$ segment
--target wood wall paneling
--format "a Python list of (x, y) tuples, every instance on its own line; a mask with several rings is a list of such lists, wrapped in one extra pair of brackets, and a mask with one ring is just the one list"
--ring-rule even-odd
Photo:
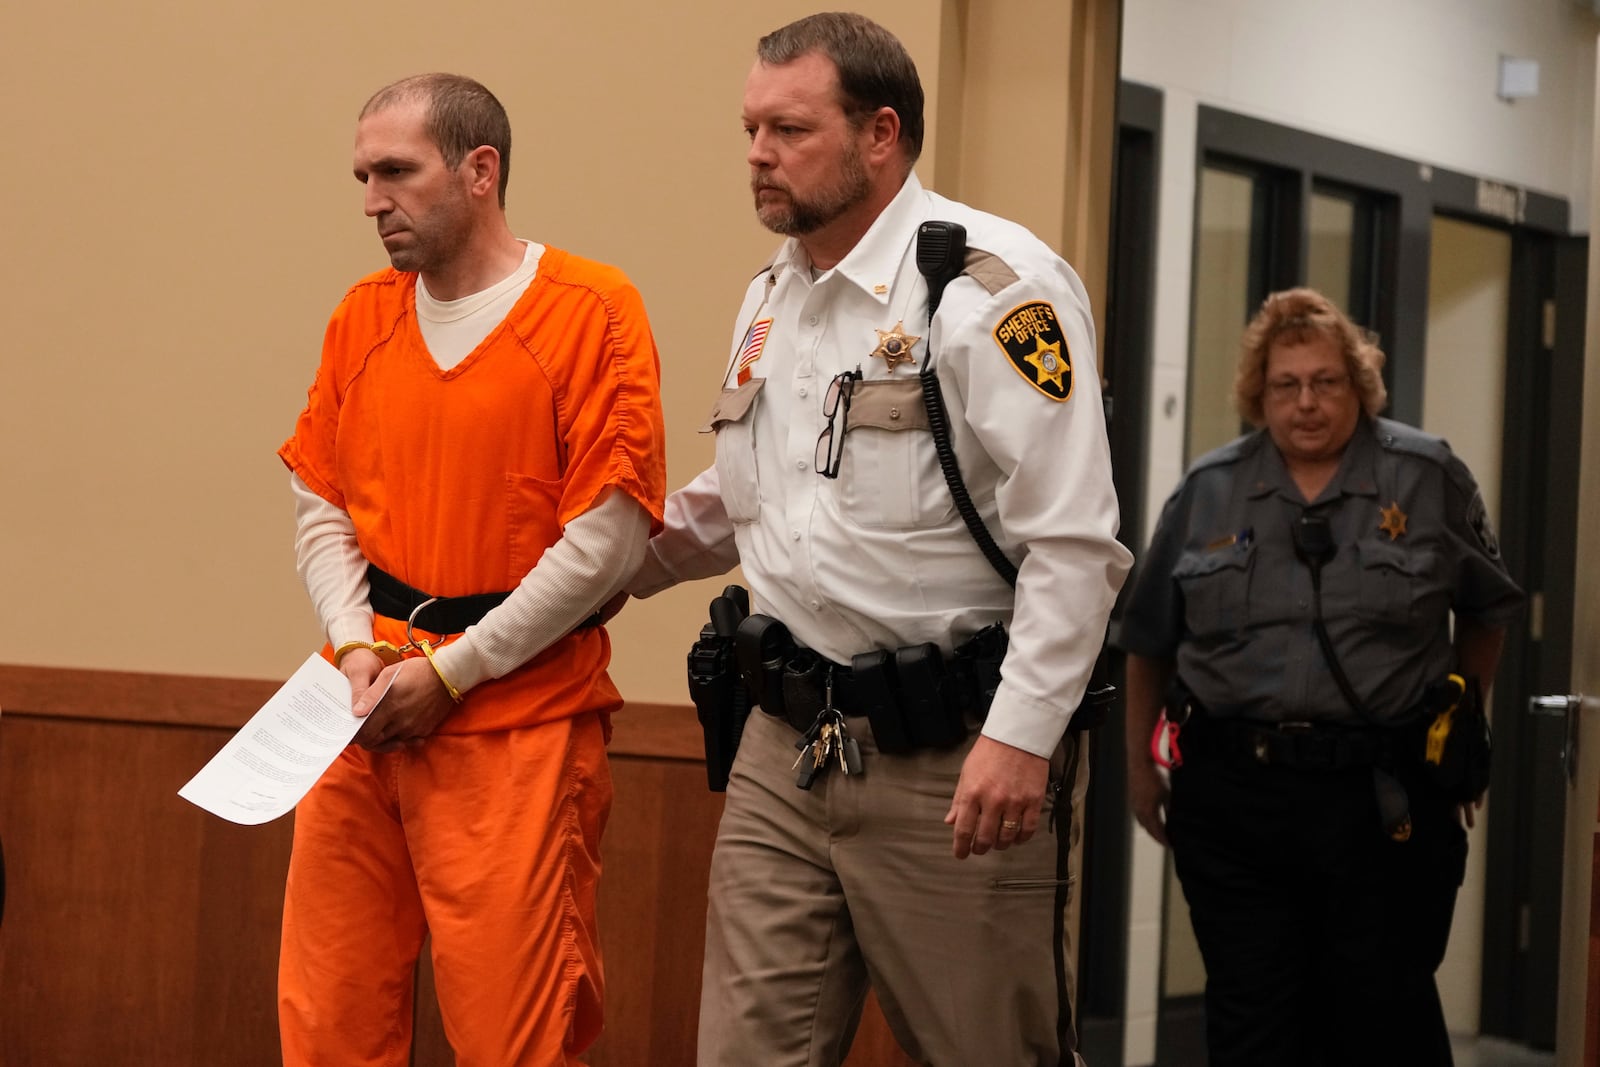
[(205, 814), (176, 797), (176, 789), (221, 745), (222, 730), (36, 717), (9, 711), (0, 721), (0, 818), (8, 864), (8, 895), (0, 961), (0, 1062), (33, 1067), (226, 1063), (243, 1067), (278, 1063), (274, 1001), (278, 921), (291, 829), (288, 820), (258, 828), (237, 827)]
[[(272, 1067), (279, 1062), (275, 1007), (276, 964), (283, 884), (292, 839), (292, 816), (258, 827), (237, 827), (188, 804), (175, 793), (276, 687), (269, 682), (0, 666), (0, 825), (7, 856), (8, 896), (0, 944), (0, 1063), (17, 1067), (169, 1067), (178, 1064)], [(618, 713), (612, 747), (615, 802), (605, 838), (600, 917), (607, 972), (607, 1028), (586, 1059), (592, 1067), (690, 1067), (694, 1058), (709, 860), (723, 798), (707, 792), (691, 708), (640, 705)], [(414, 1067), (452, 1066), (426, 964), (420, 970)], [(848, 1067), (909, 1067), (874, 1003), (869, 1002)]]

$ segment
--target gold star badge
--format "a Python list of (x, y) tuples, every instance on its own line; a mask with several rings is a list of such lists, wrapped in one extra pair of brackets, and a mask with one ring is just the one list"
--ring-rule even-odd
[(1390, 507), (1380, 508), (1381, 520), (1379, 526), (1380, 531), (1388, 534), (1393, 542), (1406, 532), (1406, 523), (1407, 517), (1396, 501), (1392, 501)]
[(913, 361), (912, 351), (914, 344), (921, 339), (920, 335), (908, 335), (904, 332), (902, 319), (891, 331), (875, 330), (879, 337), (879, 345), (869, 356), (882, 357), (891, 372), (900, 362), (909, 363)]
[(1035, 367), (1039, 372), (1039, 381), (1041, 385), (1046, 381), (1050, 381), (1059, 389), (1064, 388), (1062, 380), (1063, 376), (1070, 369), (1061, 357), (1061, 345), (1059, 341), (1049, 344), (1045, 343), (1041, 334), (1035, 337), (1036, 351), (1025, 357), (1026, 361)]

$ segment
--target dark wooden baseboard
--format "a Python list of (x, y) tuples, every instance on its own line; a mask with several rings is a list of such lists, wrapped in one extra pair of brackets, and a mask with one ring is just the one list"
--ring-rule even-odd
[[(0, 945), (0, 1064), (58, 1067), (98, 1064), (143, 1067), (189, 1064), (271, 1067), (279, 1063), (275, 997), (279, 920), (293, 827), (292, 815), (261, 826), (237, 827), (182, 801), (175, 793), (277, 689), (279, 681), (0, 665), (0, 831), (6, 850), (7, 898)], [(604, 841), (599, 911), (607, 981), (606, 1030), (585, 1059), (592, 1067), (689, 1067), (694, 1061), (708, 869), (723, 798), (706, 790), (698, 723), (690, 705), (629, 704), (615, 716), (611, 751), (615, 799)], [(416, 1020), (413, 1067), (449, 1067), (454, 1064), (423, 965)], [(869, 1004), (848, 1067), (904, 1067), (910, 1063), (895, 1045), (877, 1008)]]

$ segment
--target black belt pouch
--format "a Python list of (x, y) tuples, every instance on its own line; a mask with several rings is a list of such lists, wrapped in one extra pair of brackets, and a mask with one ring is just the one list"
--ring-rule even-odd
[(824, 660), (808, 649), (800, 649), (783, 664), (780, 683), (782, 694), (782, 717), (797, 731), (807, 733), (826, 703), (826, 672), (828, 668)]
[(951, 679), (945, 671), (943, 654), (933, 642), (899, 648), (894, 654), (901, 704), (915, 743), (933, 747), (946, 747), (962, 741), (967, 733), (965, 719)]
[(854, 692), (858, 706), (854, 710), (867, 716), (878, 751), (888, 754), (899, 754), (911, 751), (914, 746), (913, 736), (895, 693), (893, 653), (880, 649), (855, 655), (852, 661), (852, 679)]
[(766, 615), (749, 615), (739, 623), (735, 635), (736, 656), (739, 669), (751, 698), (764, 712), (779, 718), (785, 718), (782, 687), (783, 666), (794, 646), (785, 624)]

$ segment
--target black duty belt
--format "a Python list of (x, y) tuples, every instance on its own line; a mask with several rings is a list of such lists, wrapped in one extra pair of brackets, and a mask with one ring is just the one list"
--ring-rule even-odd
[(1275, 723), (1195, 714), (1183, 731), (1184, 743), (1234, 761), (1300, 770), (1336, 771), (1360, 767), (1391, 766), (1397, 753), (1397, 730), (1303, 722)]
[(831, 661), (802, 649), (785, 664), (778, 707), (761, 706), (805, 734), (826, 705), (830, 681), (832, 706), (846, 716), (865, 716), (871, 721), (879, 750), (891, 753), (954, 744), (966, 736), (969, 721), (983, 722), (994, 694), (994, 683), (983, 685), (977, 667), (968, 659), (939, 656), (936, 668), (928, 659), (923, 678), (913, 679), (903, 664), (881, 672), (866, 672)]
[[(857, 679), (852, 667), (831, 661), (805, 649), (787, 660), (782, 706), (783, 716), (803, 732), (821, 712), (826, 696), (826, 684), (831, 679), (833, 706), (846, 716), (864, 716), (872, 699), (867, 692), (867, 685)], [(962, 683), (971, 684), (965, 671)]]
[(434, 597), (399, 580), (370, 562), (367, 567), (370, 605), (377, 614), (403, 621), (409, 620), (420, 604), (428, 603), (416, 616), (414, 624), (417, 629), (443, 635), (459, 633), (480, 621), (491, 610), (505, 601), (511, 592), (497, 592), (454, 597)]
[(870, 721), (879, 750), (888, 753), (955, 744), (966, 736), (970, 722), (984, 718), (1000, 679), (999, 668), (1008, 644), (1004, 628), (997, 624), (986, 628), (947, 656), (933, 643), (858, 654), (849, 665), (835, 663), (795, 643), (782, 623), (764, 615), (752, 615), (739, 622), (735, 636), (736, 658), (752, 702), (805, 734), (828, 704), (844, 715), (864, 715)]

